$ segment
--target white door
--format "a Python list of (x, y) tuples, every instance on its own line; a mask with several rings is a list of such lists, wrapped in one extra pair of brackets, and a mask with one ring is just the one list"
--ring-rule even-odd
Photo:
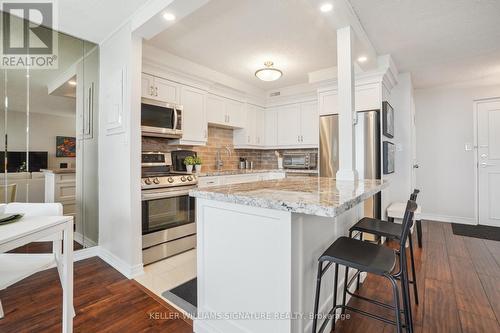
[(300, 104), (295, 104), (293, 105), (280, 107), (277, 111), (277, 119), (278, 137), (277, 142), (279, 146), (298, 146), (300, 143)]
[(478, 169), (479, 191), (478, 195), (479, 211), (479, 224), (495, 226), (500, 227), (500, 128), (500, 100), (493, 100), (488, 102), (482, 102), (477, 104), (477, 117)]
[(261, 146), (263, 146), (265, 142), (265, 118), (264, 109), (260, 107), (256, 107), (256, 120), (255, 137), (256, 145)]
[(300, 119), (301, 132), (300, 143), (304, 145), (319, 145), (319, 120), (318, 107), (316, 102), (309, 102), (307, 103), (302, 103), (300, 107), (301, 108)]

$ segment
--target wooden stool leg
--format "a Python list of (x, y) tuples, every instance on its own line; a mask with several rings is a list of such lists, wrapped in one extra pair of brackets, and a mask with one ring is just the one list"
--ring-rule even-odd
[(416, 220), (417, 238), (419, 248), (422, 248), (422, 231), (421, 220)]

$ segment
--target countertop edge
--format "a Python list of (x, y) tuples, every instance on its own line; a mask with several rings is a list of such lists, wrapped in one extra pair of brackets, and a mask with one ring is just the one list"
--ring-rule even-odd
[(194, 189), (189, 192), (189, 195), (197, 198), (237, 204), (254, 207), (271, 209), (285, 211), (293, 213), (311, 215), (323, 217), (336, 217), (352, 208), (377, 193), (381, 191), (389, 186), (389, 182), (386, 181), (370, 190), (363, 193), (345, 202), (338, 206), (325, 206), (314, 204), (305, 204), (298, 202), (294, 202), (292, 203), (278, 200), (259, 198), (249, 198), (242, 195), (227, 194), (214, 192), (210, 192), (209, 188), (203, 189)]

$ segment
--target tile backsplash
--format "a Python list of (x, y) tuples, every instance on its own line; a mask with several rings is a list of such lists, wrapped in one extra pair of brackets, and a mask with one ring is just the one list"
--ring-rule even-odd
[[(234, 149), (233, 144), (233, 129), (219, 128), (220, 127), (208, 126), (208, 140), (206, 146), (185, 146), (167, 145), (168, 139), (144, 137), (142, 139), (142, 151), (154, 151), (169, 152), (179, 149), (184, 149), (196, 151), (198, 155), (203, 161), (203, 171), (216, 171), (216, 157), (217, 147), (222, 147), (221, 152), (222, 160), (224, 164), (221, 170), (234, 170), (238, 168), (239, 158), (244, 158), (254, 162), (254, 169), (277, 169), (277, 158), (273, 150), (241, 149)], [(290, 149), (288, 150), (277, 150), (282, 154), (289, 151), (298, 152), (317, 152), (317, 149)], [(228, 146), (229, 152), (223, 148)]]

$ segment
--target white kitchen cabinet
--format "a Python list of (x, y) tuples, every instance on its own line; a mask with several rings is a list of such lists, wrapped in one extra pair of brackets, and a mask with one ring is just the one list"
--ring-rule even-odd
[(223, 184), (226, 185), (237, 184), (241, 183), (254, 182), (260, 181), (262, 178), (260, 177), (262, 177), (260, 173), (255, 173), (253, 174), (233, 175), (223, 176)]
[(206, 107), (207, 121), (212, 124), (219, 125), (225, 125), (227, 122), (227, 116), (225, 108), (225, 102), (223, 98), (212, 94), (208, 94), (206, 98)]
[(235, 147), (258, 147), (263, 145), (264, 139), (264, 132), (263, 128), (264, 118), (264, 109), (260, 107), (255, 105), (247, 104), (245, 108), (246, 110), (245, 124), (242, 129), (238, 129), (234, 131), (234, 143)]
[(245, 126), (244, 112), (243, 107), (244, 104), (241, 102), (218, 96), (211, 94), (207, 94), (207, 121), (212, 124), (225, 127), (236, 128), (240, 128)]
[(308, 102), (306, 103), (301, 103), (300, 108), (300, 144), (305, 145), (319, 145), (319, 117), (317, 103), (315, 102)]
[(285, 172), (271, 172), (261, 173), (258, 172), (254, 173), (231, 175), (212, 176), (204, 177), (198, 177), (198, 187), (203, 188), (203, 187), (223, 185), (229, 185), (243, 183), (254, 182), (264, 180), (268, 180), (281, 179), (285, 178)]
[(264, 110), (264, 128), (263, 126), (264, 132), (264, 146), (271, 147), (277, 147), (277, 113), (276, 109), (272, 108)]
[(300, 104), (293, 104), (289, 105), (280, 107), (276, 110), (277, 114), (277, 142), (278, 146), (295, 146), (300, 144)]
[(180, 102), (183, 106), (183, 135), (181, 139), (168, 142), (171, 144), (198, 145), (205, 145), (208, 138), (208, 128), (206, 114), (206, 92), (199, 89), (187, 86), (182, 86), (180, 90)]
[[(381, 108), (381, 96), (380, 87), (377, 85), (368, 85), (364, 86), (358, 86), (355, 90), (355, 110), (358, 111), (375, 110)], [(324, 115), (337, 114), (339, 113), (338, 98), (338, 94), (337, 90), (328, 90), (319, 92), (319, 114), (320, 116)]]
[(215, 176), (213, 177), (199, 177), (198, 180), (198, 187), (200, 188), (212, 186), (217, 186), (222, 184), (222, 176)]
[(233, 127), (237, 127), (240, 128), (245, 126), (244, 121), (245, 117), (244, 116), (244, 103), (238, 101), (227, 99), (226, 100), (226, 108), (227, 122), (229, 126)]
[(150, 75), (148, 74), (142, 73), (141, 83), (142, 87), (141, 91), (142, 93), (142, 97), (171, 103), (179, 103), (179, 95), (180, 85), (174, 82)]

